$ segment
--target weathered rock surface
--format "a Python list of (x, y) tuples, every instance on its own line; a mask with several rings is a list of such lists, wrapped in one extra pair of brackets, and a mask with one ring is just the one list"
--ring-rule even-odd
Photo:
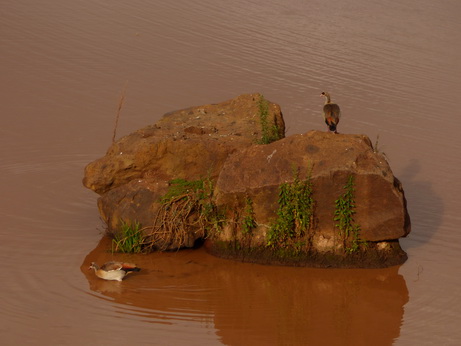
[[(238, 149), (246, 147), (256, 143), (262, 137), (261, 121), (259, 117), (261, 94), (246, 94), (222, 103), (189, 108), (165, 114), (163, 118), (154, 125), (148, 126), (120, 139), (111, 146), (105, 156), (87, 165), (83, 182), (86, 187), (100, 194), (127, 183), (134, 179), (149, 178), (159, 181), (167, 181), (177, 177), (192, 180), (208, 176), (216, 178), (229, 154)], [(279, 138), (284, 137), (285, 127), (283, 118), (279, 105), (268, 102), (268, 126), (277, 126)]]
[(314, 188), (313, 197), (315, 201), (315, 230), (324, 237), (328, 236), (332, 238), (336, 232), (334, 219), (335, 201), (343, 192), (349, 175), (353, 175), (355, 179), (355, 194), (356, 206), (354, 220), (361, 225), (361, 239), (369, 241), (382, 241), (396, 239), (406, 236), (410, 231), (410, 224), (402, 187), (400, 183), (394, 176), (384, 156), (374, 152), (370, 141), (367, 136), (339, 134), (335, 135), (324, 132), (312, 131), (305, 134), (294, 135), (267, 145), (256, 145), (237, 152), (227, 160), (217, 181), (215, 196), (218, 206), (228, 206), (231, 210), (237, 207), (241, 209), (244, 205), (239, 205), (246, 197), (250, 197), (254, 202), (256, 218), (261, 225), (262, 232), (276, 215), (279, 186), (283, 183), (293, 181), (293, 167), (299, 170), (303, 180), (312, 167), (311, 178)]
[[(226, 219), (222, 227), (206, 231), (195, 228), (187, 230), (183, 240), (160, 245), (161, 249), (172, 249), (182, 246), (191, 247), (197, 239), (206, 237), (209, 250), (216, 255), (259, 262), (298, 265), (349, 267), (383, 267), (402, 263), (407, 257), (398, 244), (398, 239), (407, 235), (411, 227), (402, 186), (394, 176), (385, 157), (374, 151), (368, 137), (361, 135), (334, 134), (315, 131), (283, 138), (285, 128), (280, 106), (268, 102), (267, 128), (277, 129), (279, 140), (269, 144), (257, 144), (263, 133), (261, 122), (261, 94), (241, 95), (240, 97), (218, 104), (195, 107), (166, 114), (157, 124), (146, 127), (122, 138), (112, 145), (104, 157), (89, 164), (85, 169), (84, 185), (101, 195), (98, 201), (99, 210), (111, 233), (118, 232), (121, 220), (135, 220), (147, 228), (157, 226), (160, 200), (168, 190), (170, 180), (179, 178), (193, 180), (208, 178), (215, 183), (212, 202)], [(314, 209), (308, 233), (295, 251), (287, 251), (272, 257), (267, 245), (267, 235), (277, 216), (278, 202), (281, 184), (293, 181), (296, 169), (300, 179), (305, 179), (309, 172), (313, 190)], [(344, 192), (344, 187), (351, 175), (354, 179), (355, 194), (354, 223), (360, 226), (360, 241), (368, 244), (360, 252), (346, 255), (335, 220), (335, 202)], [(255, 226), (249, 233), (242, 224), (248, 199), (252, 201)]]
[[(221, 103), (189, 108), (165, 114), (161, 120), (154, 125), (148, 126), (118, 140), (111, 146), (105, 156), (87, 165), (83, 181), (85, 186), (101, 195), (98, 201), (98, 206), (103, 220), (107, 223), (109, 232), (116, 232), (120, 225), (121, 220), (135, 220), (146, 227), (153, 226), (160, 203), (160, 197), (166, 193), (169, 180), (180, 178), (191, 180), (206, 178), (216, 180), (227, 157), (235, 151), (256, 144), (263, 137), (260, 115), (260, 106), (263, 101), (267, 108), (267, 125), (276, 130), (279, 138), (284, 137), (285, 127), (282, 114), (279, 106), (264, 100), (261, 94), (246, 94)], [(204, 235), (191, 230), (185, 245), (192, 246), (195, 240)], [(175, 248), (176, 244), (171, 244), (166, 248)]]
[[(250, 248), (263, 247), (267, 241), (267, 233), (277, 217), (279, 189), (280, 185), (294, 180), (294, 169), (299, 171), (299, 179), (305, 179), (309, 171), (313, 188), (314, 210), (312, 224), (310, 228), (310, 250), (317, 253), (328, 252), (337, 252), (342, 247), (335, 221), (335, 201), (342, 195), (349, 176), (353, 175), (355, 184), (355, 206), (354, 223), (360, 226), (360, 239), (369, 242), (383, 250), (395, 245), (393, 241), (410, 233), (410, 220), (406, 207), (406, 202), (401, 184), (394, 176), (385, 157), (374, 151), (368, 137), (361, 135), (334, 134), (316, 131), (312, 131), (305, 134), (294, 135), (266, 145), (255, 145), (241, 150), (230, 156), (223, 167), (216, 184), (215, 195), (216, 204), (220, 207), (228, 209), (228, 218), (238, 221), (245, 207), (246, 200), (251, 199), (253, 203), (254, 216), (257, 226), (252, 232), (250, 239), (240, 231), (235, 230), (235, 224), (225, 226), (223, 231), (215, 235), (214, 240), (229, 242), (243, 242), (250, 244)], [(398, 248), (398, 261), (406, 258)], [(235, 211), (241, 213), (236, 216)]]

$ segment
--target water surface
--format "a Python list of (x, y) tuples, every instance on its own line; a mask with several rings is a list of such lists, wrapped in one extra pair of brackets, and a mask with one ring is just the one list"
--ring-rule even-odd
[[(461, 116), (454, 103), (461, 91), (460, 2), (451, 0), (441, 2), (406, 0), (390, 4), (380, 1), (245, 1), (177, 0), (166, 3), (137, 0), (128, 2), (2, 0), (0, 30), (0, 72), (1, 76), (0, 181), (0, 251), (7, 273), (1, 287), (0, 341), (4, 344), (116, 344), (267, 345), (328, 344), (373, 345), (456, 345), (461, 336), (458, 324), (461, 308), (460, 279), (459, 186)], [(186, 107), (223, 101), (244, 93), (259, 92), (282, 107), (289, 135), (323, 129), (321, 90), (329, 91), (343, 111), (339, 132), (367, 134), (387, 156), (394, 173), (403, 183), (412, 220), (412, 234), (400, 242), (410, 258), (403, 266), (381, 270), (321, 270), (260, 266), (216, 259), (202, 250), (128, 257), (144, 269), (124, 282), (101, 282), (85, 269), (90, 261), (112, 259), (100, 240), (103, 227), (97, 212), (96, 195), (82, 186), (83, 166), (104, 154), (111, 142), (115, 114), (122, 89), (126, 96), (117, 133), (117, 138), (158, 120), (164, 113)]]

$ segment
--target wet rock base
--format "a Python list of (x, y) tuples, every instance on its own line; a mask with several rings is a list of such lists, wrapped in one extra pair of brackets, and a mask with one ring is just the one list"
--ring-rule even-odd
[(398, 240), (386, 242), (386, 248), (382, 249), (382, 243), (369, 243), (365, 250), (352, 253), (339, 252), (297, 251), (293, 249), (272, 249), (266, 246), (250, 247), (243, 247), (237, 242), (215, 241), (207, 240), (204, 245), (209, 253), (217, 257), (251, 263), (270, 265), (277, 265), (301, 267), (324, 268), (364, 268), (369, 269), (390, 267), (403, 264), (408, 258), (406, 253), (400, 246)]

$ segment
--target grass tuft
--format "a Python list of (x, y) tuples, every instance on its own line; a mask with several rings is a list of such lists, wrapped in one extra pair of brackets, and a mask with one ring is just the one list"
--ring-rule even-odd
[(258, 142), (258, 144), (267, 144), (271, 143), (280, 139), (279, 128), (276, 124), (271, 125), (269, 119), (269, 103), (262, 94), (259, 101), (259, 114), (261, 126), (262, 134), (261, 138)]
[(122, 220), (120, 230), (114, 234), (112, 241), (112, 252), (133, 253), (141, 253), (143, 249), (143, 240), (144, 242), (143, 230), (139, 222), (128, 223)]

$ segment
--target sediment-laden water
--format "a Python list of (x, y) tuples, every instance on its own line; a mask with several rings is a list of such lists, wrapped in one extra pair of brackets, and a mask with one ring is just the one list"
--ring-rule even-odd
[[(5, 270), (1, 291), (0, 341), (4, 344), (91, 344), (286, 345), (316, 344), (345, 345), (455, 345), (461, 337), (458, 325), (461, 306), (460, 277), (459, 189), (456, 176), (461, 166), (460, 115), (455, 103), (461, 90), (460, 3), (454, 0), (440, 2), (405, 0), (395, 3), (376, 1), (225, 1), (219, 0), (154, 2), (58, 1), (3, 0), (1, 13), (0, 58), (1, 91), (0, 168), (0, 252)], [(339, 132), (367, 134), (386, 154), (395, 175), (403, 182), (412, 221), (412, 234), (400, 243), (410, 258), (404, 265), (383, 270), (328, 270), (263, 266), (227, 261), (210, 256), (202, 249), (144, 256), (120, 255), (144, 268), (121, 283), (101, 281), (86, 269), (90, 262), (112, 259), (105, 239), (100, 242), (103, 229), (96, 206), (97, 195), (81, 186), (84, 165), (104, 154), (112, 139), (116, 111), (122, 90), (126, 93), (116, 137), (157, 121), (167, 111), (226, 100), (243, 93), (256, 92), (281, 105), (289, 135), (323, 128), (321, 91), (329, 91), (343, 111)]]

